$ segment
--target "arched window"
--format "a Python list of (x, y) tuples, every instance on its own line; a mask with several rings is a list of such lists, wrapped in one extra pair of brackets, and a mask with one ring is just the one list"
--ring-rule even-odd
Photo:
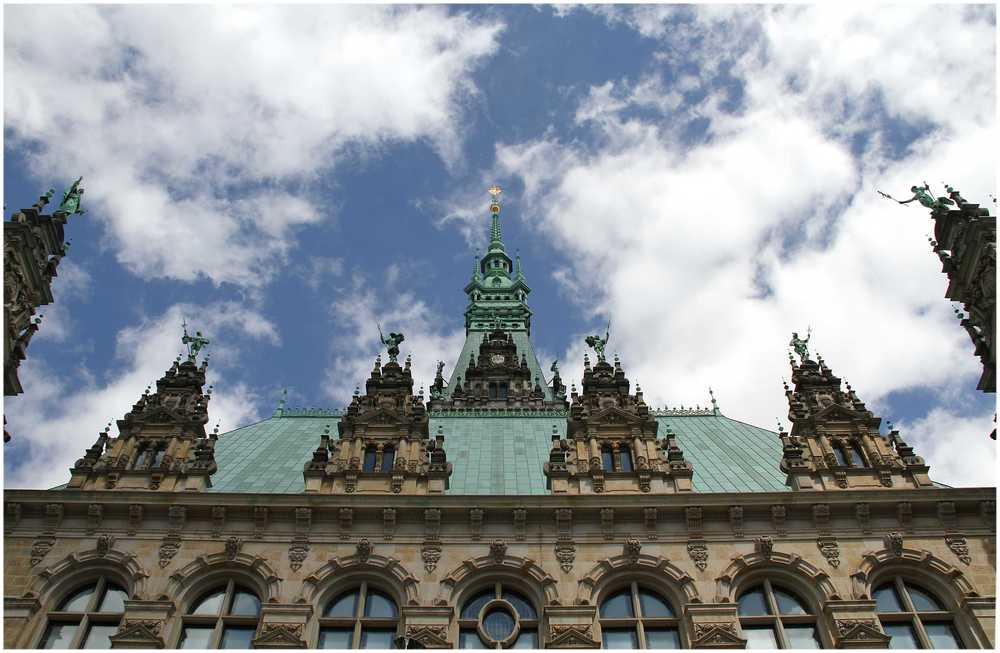
[(461, 608), (459, 620), (460, 633), (459, 638), (459, 648), (473, 649), (488, 648), (539, 648), (538, 625), (538, 614), (532, 602), (521, 594), (498, 582), (468, 599)]
[(740, 595), (737, 609), (743, 634), (747, 639), (747, 648), (790, 648), (801, 649), (822, 647), (816, 629), (816, 619), (805, 603), (792, 593), (780, 587), (772, 585), (769, 580), (764, 580), (762, 584), (749, 589)]
[(368, 446), (365, 450), (362, 472), (372, 472), (376, 470), (377, 452), (377, 448), (374, 446)]
[(625, 472), (633, 472), (633, 465), (631, 453), (629, 446), (626, 444), (621, 444), (619, 450), (620, 471)]
[(383, 448), (381, 468), (381, 472), (390, 472), (393, 470), (394, 460), (394, 449), (390, 445)]
[(326, 649), (337, 649), (362, 648), (385, 649), (394, 648), (399, 619), (399, 611), (396, 603), (390, 596), (375, 589), (365, 582), (361, 586), (335, 596), (327, 605), (320, 619), (320, 628), (317, 648)]
[(103, 577), (82, 587), (71, 593), (60, 602), (55, 610), (48, 613), (48, 623), (38, 647), (47, 649), (86, 648), (111, 648), (111, 643), (109, 637), (116, 632), (124, 612), (124, 603), (128, 598), (127, 591), (114, 582)]
[(831, 446), (837, 465), (846, 467), (848, 464), (842, 447), (840, 442), (832, 442)]
[(678, 618), (668, 601), (660, 595), (633, 582), (627, 587), (609, 596), (601, 602), (599, 614), (602, 636), (603, 647), (607, 649), (628, 649), (641, 648), (674, 649), (681, 648)]
[(260, 618), (261, 604), (257, 594), (230, 581), (204, 593), (190, 605), (183, 618), (183, 630), (177, 647), (189, 649), (225, 648), (249, 649)]
[(883, 629), (891, 638), (889, 648), (940, 648), (949, 649), (964, 648), (955, 628), (951, 614), (933, 594), (895, 576), (874, 590), (872, 595), (876, 602), (876, 609)]
[(851, 465), (857, 467), (865, 467), (866, 465), (865, 458), (860, 446), (856, 442), (852, 442), (848, 448), (848, 451), (851, 458)]
[(602, 464), (604, 471), (614, 471), (614, 456), (612, 447), (610, 445), (606, 445), (601, 448)]

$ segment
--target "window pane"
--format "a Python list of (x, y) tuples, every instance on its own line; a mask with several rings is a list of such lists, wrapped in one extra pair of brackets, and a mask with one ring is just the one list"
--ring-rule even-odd
[(482, 649), (487, 648), (482, 642), (475, 629), (463, 629), (460, 631), (459, 648), (468, 649)]
[(951, 623), (945, 622), (940, 622), (936, 623), (923, 623), (924, 627), (934, 649), (955, 649), (964, 648), (961, 643)]
[(873, 597), (876, 601), (876, 608), (878, 612), (902, 612), (903, 608), (892, 582), (878, 587), (873, 593)]
[(822, 647), (818, 639), (814, 625), (788, 625), (784, 625), (785, 634), (791, 648), (798, 649), (817, 649)]
[(625, 472), (629, 472), (633, 471), (632, 459), (631, 455), (630, 450), (626, 448), (622, 448), (619, 453), (620, 453), (620, 459), (621, 471)]
[(91, 649), (111, 649), (111, 644), (109, 637), (118, 631), (118, 625), (104, 624), (94, 624), (89, 628), (82, 648)]
[(226, 627), (224, 630), (220, 648), (225, 649), (251, 649), (250, 645), (257, 627)]
[(850, 446), (849, 450), (851, 455), (851, 459), (852, 465), (856, 466), (861, 467), (865, 466), (865, 461), (862, 453), (857, 444)]
[(96, 583), (80, 589), (63, 601), (57, 610), (72, 612), (83, 612), (87, 610), (90, 601), (96, 589)]
[(494, 598), (495, 592), (491, 589), (475, 596), (466, 603), (461, 612), (461, 618), (466, 619), (477, 619), (480, 611), (485, 604)]
[(768, 626), (744, 626), (742, 628), (744, 635), (747, 639), (746, 649), (773, 649), (778, 648), (776, 636), (773, 628)]
[(537, 641), (537, 632), (532, 630), (530, 631), (521, 631), (514, 643), (510, 648), (521, 649), (538, 649), (539, 647)]
[(604, 471), (614, 471), (613, 455), (613, 451), (610, 447), (602, 448), (602, 463)]
[(381, 472), (390, 472), (393, 470), (394, 460), (394, 448), (385, 448), (383, 451), (382, 465)]
[(673, 617), (675, 616), (669, 604), (663, 599), (657, 595), (647, 590), (639, 590), (640, 607), (643, 617)]
[(838, 465), (843, 466), (847, 466), (847, 462), (844, 455), (842, 448), (838, 445), (834, 444), (831, 447)]
[(764, 593), (762, 588), (758, 587), (751, 590), (741, 595), (738, 601), (738, 614), (745, 616), (753, 616), (770, 614), (770, 610), (767, 604)]
[(647, 627), (645, 630), (646, 642), (647, 648), (658, 649), (680, 649), (681, 645), (678, 630), (674, 629), (658, 628), (656, 629)]
[(249, 616), (257, 616), (260, 612), (260, 602), (254, 594), (241, 590), (237, 590), (234, 594), (232, 607), (230, 614), (234, 615)]
[(778, 608), (780, 614), (785, 615), (809, 614), (809, 611), (805, 608), (803, 603), (795, 596), (783, 590), (775, 588), (773, 589)]
[(212, 592), (204, 596), (196, 603), (195, 607), (191, 610), (190, 614), (211, 614), (216, 615), (220, 612), (225, 594), (225, 590), (221, 589)]
[(395, 635), (395, 630), (391, 629), (366, 629), (362, 629), (360, 648), (377, 649), (389, 649), (394, 648), (393, 643)]
[(638, 648), (638, 637), (635, 628), (625, 629), (618, 629), (602, 628), (603, 634), (603, 648), (608, 649), (634, 649)]
[(520, 594), (505, 590), (502, 593), (502, 598), (506, 600), (513, 605), (517, 612), (518, 616), (522, 619), (536, 619), (537, 615), (536, 611), (528, 600)]
[(338, 597), (337, 599), (329, 604), (324, 614), (325, 617), (338, 617), (353, 618), (356, 614), (356, 603), (358, 596), (358, 590), (354, 590)]
[(63, 649), (68, 648), (78, 628), (78, 624), (57, 623), (53, 623), (49, 625), (42, 643), (41, 648), (50, 649)]
[(376, 458), (376, 450), (372, 447), (368, 447), (365, 452), (362, 471), (370, 472), (375, 470)]
[(352, 647), (353, 628), (323, 628), (320, 632), (318, 648), (323, 649), (348, 649)]
[(926, 611), (943, 611), (944, 609), (941, 605), (932, 595), (925, 591), (907, 584), (905, 585), (915, 609), (919, 612)]
[(884, 632), (891, 637), (889, 644), (889, 648), (898, 649), (914, 649), (919, 648), (915, 634), (912, 627), (907, 623), (889, 623), (883, 622), (882, 625)]
[(627, 590), (611, 596), (602, 603), (600, 609), (600, 616), (603, 618), (630, 618), (635, 616), (633, 609), (630, 591)]
[(99, 612), (104, 612), (119, 613), (124, 612), (124, 602), (128, 599), (128, 595), (124, 590), (117, 586), (108, 584), (99, 608)]
[(513, 617), (506, 609), (494, 607), (483, 617), (483, 629), (490, 638), (496, 641), (502, 641), (512, 634), (515, 626), (515, 622)]
[(367, 594), (364, 616), (378, 618), (397, 618), (397, 613), (396, 604), (387, 596), (381, 593), (371, 591)]
[(214, 628), (210, 626), (185, 626), (179, 648), (186, 649), (205, 649), (209, 647), (209, 642)]

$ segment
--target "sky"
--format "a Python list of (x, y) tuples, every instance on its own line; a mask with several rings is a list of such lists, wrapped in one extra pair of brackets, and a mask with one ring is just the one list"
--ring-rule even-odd
[(72, 246), (51, 288), (55, 297), (19, 371), (25, 394), (4, 401), (12, 442), (3, 448), (6, 488), (43, 488), (66, 482), (69, 468), (108, 422), (120, 419), (181, 351), (181, 320), (210, 337), (211, 422), (224, 432), (269, 417), (286, 387), (290, 406), (343, 407), (381, 349), (375, 324), (404, 333), (417, 384), (430, 385), (439, 359), (447, 377), (464, 341), (464, 293), (476, 250), (489, 240), (488, 186), (503, 187), (502, 229), (508, 251), (519, 251), (531, 293), (532, 339), (544, 370), (558, 358), (564, 382), (580, 381), (585, 337), (612, 322), (609, 346), (652, 407), (705, 406), (711, 386), (725, 416), (773, 430), (787, 419), (788, 343), (791, 333), (812, 330), (811, 345), (878, 415), (893, 421), (939, 482), (957, 486), (995, 485), (995, 444), (985, 436), (994, 427), (995, 397), (976, 391), (981, 366), (944, 293), (948, 281), (926, 239), (934, 224), (921, 206), (894, 204), (874, 193), (877, 188), (902, 199), (913, 184), (948, 182), (995, 213), (996, 143), (996, 18), (993, 6), (373, 6), (4, 6), (4, 199), (6, 218), (52, 186), (59, 193), (82, 174), (86, 214), (73, 217), (65, 229)]

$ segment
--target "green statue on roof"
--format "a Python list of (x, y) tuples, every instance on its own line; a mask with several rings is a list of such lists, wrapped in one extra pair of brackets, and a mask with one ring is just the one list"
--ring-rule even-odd
[(79, 186), (83, 178), (81, 175), (64, 194), (61, 202), (56, 212), (71, 215), (85, 213), (85, 210), (80, 208), (81, 196), (85, 190)]
[(610, 328), (610, 320), (609, 322), (606, 331), (605, 337), (603, 339), (598, 335), (591, 335), (586, 337), (585, 341), (587, 345), (594, 349), (597, 354), (599, 362), (605, 362), (605, 347), (609, 340)]
[(390, 362), (396, 362), (399, 351), (398, 345), (405, 340), (403, 333), (398, 333), (390, 332), (388, 339), (383, 334), (379, 324), (377, 323), (381, 343), (387, 346), (387, 352), (389, 356)]
[(186, 319), (182, 324), (183, 332), (182, 343), (188, 346), (188, 361), (194, 362), (200, 350), (210, 343), (208, 339), (204, 337), (200, 331), (196, 331), (195, 336), (190, 336), (186, 329)]
[(914, 185), (910, 189), (915, 195), (907, 200), (903, 201), (897, 200), (889, 195), (880, 191), (876, 191), (882, 196), (904, 205), (917, 200), (920, 204), (936, 213), (947, 212), (947, 206), (954, 205), (954, 201), (945, 197), (935, 198), (930, 192), (930, 188), (926, 181), (922, 187)]
[(807, 345), (811, 337), (811, 327), (809, 327), (807, 334), (807, 338), (804, 340), (799, 337), (797, 332), (793, 332), (792, 337), (788, 345), (793, 348), (800, 358), (801, 362), (805, 362), (809, 357), (809, 353)]

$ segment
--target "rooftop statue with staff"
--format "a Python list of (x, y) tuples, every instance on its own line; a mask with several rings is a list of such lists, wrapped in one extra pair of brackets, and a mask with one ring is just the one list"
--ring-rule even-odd
[(183, 332), (182, 343), (188, 346), (188, 361), (195, 362), (198, 354), (206, 345), (210, 344), (210, 340), (204, 337), (200, 331), (196, 331), (194, 336), (189, 335), (186, 328), (186, 319), (182, 324)]
[(603, 339), (598, 335), (591, 335), (584, 338), (587, 345), (594, 349), (597, 355), (599, 362), (605, 362), (605, 349), (606, 345), (609, 341), (610, 335), (610, 319), (606, 329), (606, 333)]
[(383, 334), (379, 323), (377, 323), (381, 343), (386, 345), (390, 362), (396, 362), (399, 354), (399, 344), (403, 342), (405, 338), (403, 334), (391, 332), (387, 339)]
[(809, 359), (808, 343), (811, 337), (811, 326), (807, 330), (807, 336), (804, 340), (799, 337), (797, 332), (792, 332), (792, 337), (789, 343), (789, 347), (793, 348), (795, 352), (800, 358), (803, 363)]

